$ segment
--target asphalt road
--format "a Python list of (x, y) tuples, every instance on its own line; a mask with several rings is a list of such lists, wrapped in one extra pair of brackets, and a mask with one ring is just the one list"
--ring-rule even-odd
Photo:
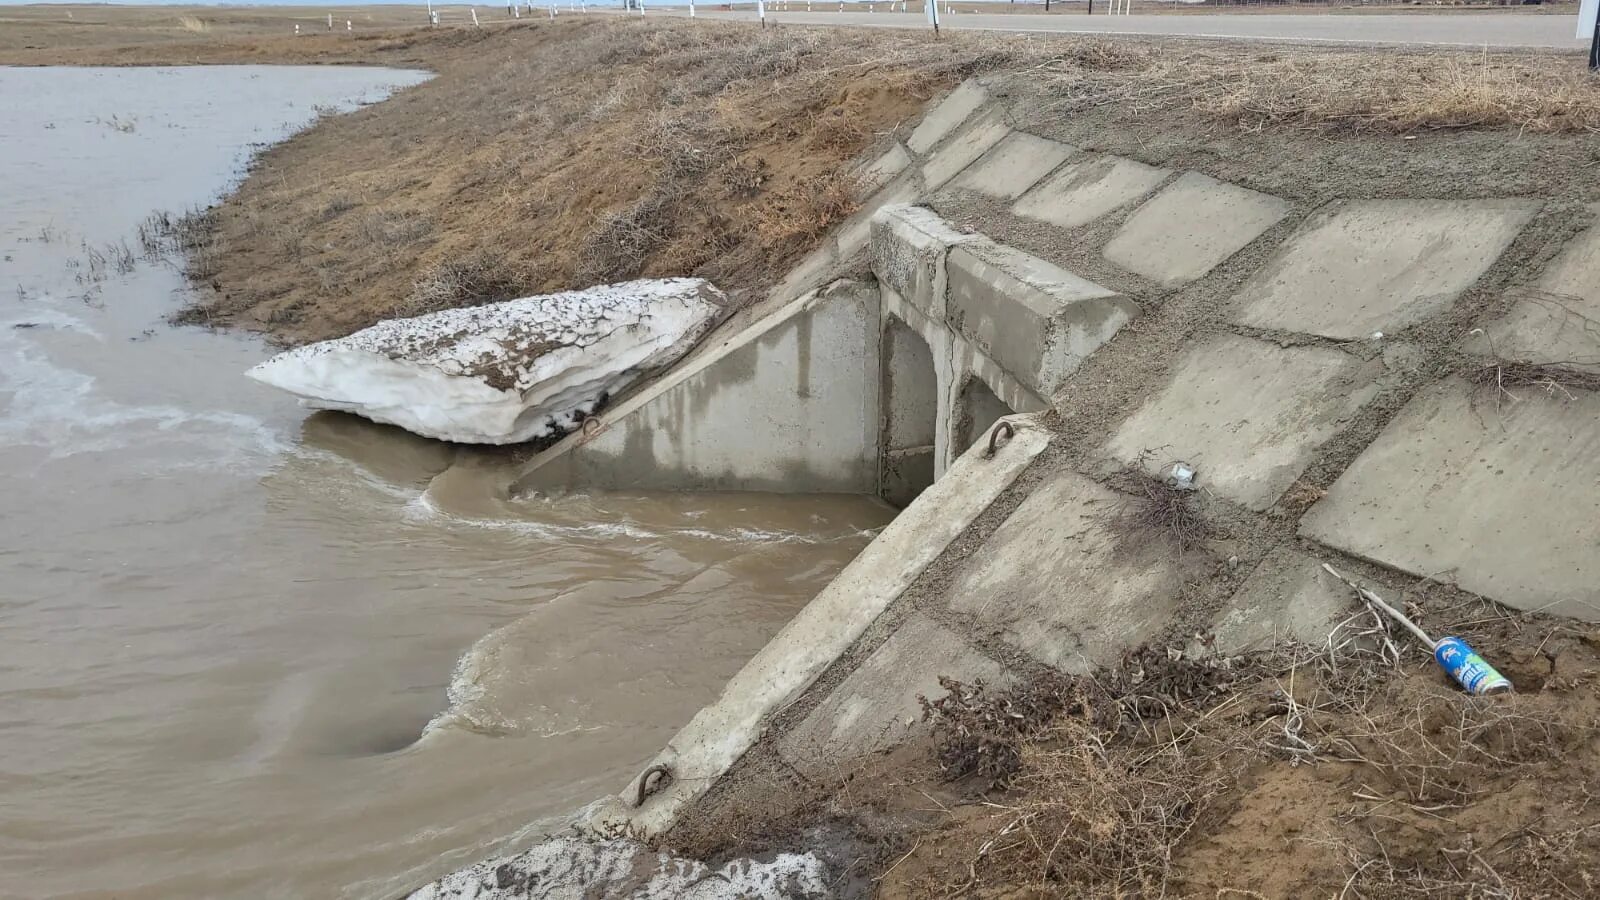
[[(1191, 15), (977, 14), (959, 13), (943, 17), (942, 28), (1037, 33), (1085, 33), (1345, 44), (1425, 45), (1467, 47), (1586, 49), (1588, 42), (1574, 39), (1575, 16), (1504, 13), (1464, 14), (1291, 15), (1239, 14)], [(768, 21), (795, 24), (881, 27), (926, 27), (919, 0), (909, 0), (909, 12), (803, 12), (804, 1), (791, 2), (789, 11), (769, 5)], [(752, 21), (756, 17), (753, 11), (718, 12), (700, 8), (696, 14), (704, 19)], [(687, 15), (686, 8), (649, 8), (647, 15)]]

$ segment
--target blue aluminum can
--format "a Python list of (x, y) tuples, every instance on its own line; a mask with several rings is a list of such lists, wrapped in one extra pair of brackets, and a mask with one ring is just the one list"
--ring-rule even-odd
[(1513, 687), (1511, 683), (1480, 656), (1464, 640), (1454, 637), (1446, 637), (1439, 640), (1435, 649), (1435, 657), (1438, 663), (1460, 684), (1471, 694), (1482, 695), (1510, 691)]

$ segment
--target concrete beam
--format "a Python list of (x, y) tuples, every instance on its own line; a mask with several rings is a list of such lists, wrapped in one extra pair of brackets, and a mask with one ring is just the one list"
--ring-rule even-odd
[(1009, 128), (995, 117), (981, 117), (927, 159), (921, 170), (924, 187), (929, 192), (939, 189), (986, 153), (1011, 133)]
[(945, 301), (947, 290), (946, 261), (950, 248), (961, 244), (985, 240), (984, 236), (960, 231), (931, 210), (911, 205), (889, 205), (880, 209), (872, 218), (871, 260), (874, 273), (881, 282), (889, 286), (933, 320), (943, 320), (946, 312)]
[(947, 262), (949, 287), (946, 321), (1036, 394), (1049, 397), (1079, 365), (1141, 311), (1131, 300), (1057, 266), (1010, 247), (985, 241), (960, 244), (951, 251)]

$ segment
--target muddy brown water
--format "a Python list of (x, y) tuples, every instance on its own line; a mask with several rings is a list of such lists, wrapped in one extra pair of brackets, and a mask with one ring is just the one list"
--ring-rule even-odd
[(0, 335), (0, 883), (3, 897), (391, 897), (443, 871), (528, 842), (623, 782), (888, 521), (886, 508), (861, 498), (730, 495), (587, 495), (511, 501), (505, 461), (334, 414), (311, 415), (240, 374), (269, 351), (257, 340), (162, 324), (181, 299), (181, 280), (171, 265), (142, 259), (118, 267), (116, 251), (148, 213), (210, 202), (236, 178), (249, 150), (311, 120), (318, 106), (350, 108), (425, 77), (417, 72), (321, 67), (0, 70)]

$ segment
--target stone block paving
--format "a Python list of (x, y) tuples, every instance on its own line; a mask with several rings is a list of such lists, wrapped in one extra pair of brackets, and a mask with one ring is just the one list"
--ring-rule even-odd
[(1226, 602), (1214, 621), (1212, 632), (1217, 652), (1229, 655), (1269, 648), (1285, 640), (1293, 640), (1312, 645), (1322, 645), (1339, 622), (1356, 611), (1353, 590), (1321, 568), (1320, 561), (1293, 549), (1282, 548), (1269, 554)]
[[(1518, 298), (1508, 314), (1486, 327), (1487, 339), (1477, 349), (1500, 358), (1547, 364), (1559, 363), (1592, 372), (1600, 372), (1600, 226), (1592, 227), (1575, 237), (1547, 267), (1540, 279), (1529, 287), (1515, 290)], [(1590, 211), (1600, 218), (1600, 205), (1594, 205)]]
[(1334, 203), (1314, 214), (1241, 292), (1237, 322), (1248, 326), (1300, 332), (1338, 339), (1356, 339), (1406, 328), (1445, 309), (1492, 265), (1539, 208), (1536, 202), (1517, 200), (1369, 200)]
[(1078, 151), (1075, 147), (1015, 130), (1003, 139), (980, 160), (964, 171), (953, 183), (954, 187), (970, 190), (1003, 200), (1014, 200), (1030, 189), (1037, 182)]
[(981, 118), (928, 157), (921, 170), (925, 189), (930, 192), (939, 189), (1011, 134), (1010, 129), (1000, 121)]
[(891, 148), (864, 166), (856, 173), (860, 183), (860, 188), (863, 193), (871, 193), (881, 188), (907, 168), (912, 162), (912, 157), (902, 144), (895, 143)]
[(1091, 355), (1141, 312), (1135, 302), (1058, 266), (1016, 249), (987, 240), (957, 244), (949, 253), (946, 272), (948, 285), (946, 321), (1036, 394), (1048, 397)]
[(1068, 228), (1083, 226), (1146, 195), (1169, 177), (1171, 170), (1151, 166), (1132, 160), (1109, 155), (1095, 155), (1082, 160), (1070, 163), (1026, 193), (1011, 209), (1014, 215)]
[(778, 744), (779, 753), (805, 775), (819, 779), (837, 775), (836, 765), (902, 743), (920, 724), (921, 708), (917, 697), (935, 698), (943, 695), (939, 680), (942, 675), (968, 684), (981, 680), (985, 685), (1000, 687), (1012, 682), (1006, 670), (970, 646), (962, 637), (919, 613), (911, 616), (897, 631), (819, 704), (802, 722), (787, 733)]
[(1189, 171), (1135, 210), (1102, 251), (1106, 260), (1169, 288), (1195, 281), (1240, 250), (1286, 216), (1292, 207), (1287, 201), (1200, 174)]
[(1180, 361), (1169, 383), (1122, 424), (1105, 447), (1106, 455), (1156, 474), (1173, 461), (1184, 460), (1198, 468), (1198, 486), (1255, 510), (1266, 510), (1300, 476), (1320, 446), (1337, 433), (1378, 390), (1382, 362), (1365, 363), (1339, 350), (1325, 347), (1285, 347), (1235, 335), (1224, 335), (1195, 347)]
[(1566, 393), (1521, 388), (1508, 397), (1453, 378), (1420, 391), (1353, 463), (1301, 521), (1301, 534), (1341, 550), (1415, 575), (1450, 582), (1511, 607), (1600, 621), (1600, 395), (1576, 390)]
[(925, 154), (951, 133), (987, 102), (988, 96), (984, 88), (975, 81), (968, 79), (927, 112), (906, 143), (913, 153)]
[(1158, 539), (1143, 543), (1123, 541), (1116, 523), (1123, 497), (1083, 476), (1063, 471), (1035, 490), (967, 561), (948, 592), (950, 609), (973, 617), (978, 631), (1002, 640), (1039, 662), (1072, 673), (1086, 673), (1100, 665), (1113, 663), (1123, 651), (1150, 638), (1166, 626), (1175, 610), (1187, 566), (1197, 565), (1201, 554), (1181, 555)]

